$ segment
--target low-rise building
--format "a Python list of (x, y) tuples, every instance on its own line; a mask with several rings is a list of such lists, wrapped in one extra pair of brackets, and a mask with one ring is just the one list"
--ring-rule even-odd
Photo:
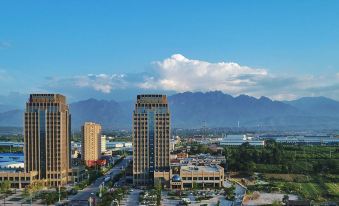
[(37, 180), (38, 176), (38, 172), (34, 171), (27, 172), (21, 171), (12, 170), (4, 171), (6, 170), (1, 170), (0, 173), (0, 182), (9, 181), (11, 185), (11, 188), (20, 188), (18, 189), (24, 188)]
[(221, 155), (200, 154), (199, 154), (195, 155), (191, 155), (188, 157), (184, 158), (180, 158), (176, 157), (175, 159), (171, 159), (171, 166), (195, 166), (222, 165), (226, 162), (226, 160), (225, 156)]
[(181, 159), (188, 158), (188, 154), (183, 152), (176, 154), (177, 155), (177, 159)]
[(20, 168), (24, 169), (24, 154), (22, 153), (1, 153), (0, 156), (0, 168)]
[(245, 143), (248, 143), (253, 146), (265, 146), (265, 141), (263, 140), (259, 140), (254, 138), (254, 137), (247, 135), (227, 135), (226, 137), (219, 141), (220, 146), (239, 146)]
[(72, 166), (72, 167), (69, 172), (69, 177), (70, 181), (74, 184), (78, 183), (82, 181), (86, 178), (86, 174), (85, 167), (84, 165), (78, 165), (76, 166)]
[(222, 187), (224, 179), (224, 168), (218, 165), (210, 165), (208, 166), (181, 166), (178, 174), (174, 174), (171, 179), (170, 182), (171, 189), (183, 190), (184, 189), (190, 189), (195, 187), (200, 188), (215, 188)]

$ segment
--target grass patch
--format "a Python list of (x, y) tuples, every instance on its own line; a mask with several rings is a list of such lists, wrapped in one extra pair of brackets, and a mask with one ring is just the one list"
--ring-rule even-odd
[(336, 196), (334, 197), (339, 197), (339, 183), (325, 183), (325, 184), (328, 189), (328, 193), (331, 195)]
[(267, 174), (263, 174), (263, 176), (265, 180), (274, 181), (278, 181), (295, 182), (309, 182), (309, 181), (311, 178), (309, 176), (300, 174), (279, 174), (265, 173)]

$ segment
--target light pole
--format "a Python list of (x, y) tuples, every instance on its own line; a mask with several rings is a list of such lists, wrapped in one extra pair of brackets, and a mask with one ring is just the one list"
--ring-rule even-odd
[(6, 205), (5, 198), (6, 200), (6, 194), (4, 194), (4, 205)]
[(60, 185), (59, 183), (58, 192), (59, 204), (61, 202), (61, 198), (60, 189)]
[(103, 197), (102, 196), (102, 189), (103, 185), (101, 184), (100, 183), (99, 190), (99, 198)]

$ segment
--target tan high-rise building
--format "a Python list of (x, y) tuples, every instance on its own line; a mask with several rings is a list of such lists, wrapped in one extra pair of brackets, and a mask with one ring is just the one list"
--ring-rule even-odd
[(170, 114), (168, 106), (167, 97), (164, 95), (138, 95), (133, 114), (133, 181), (134, 185), (144, 186), (153, 185), (155, 178), (163, 179), (165, 181), (169, 179), (170, 165), (170, 149), (169, 145), (170, 143)]
[(82, 127), (82, 158), (87, 166), (91, 166), (96, 163), (94, 162), (100, 159), (101, 155), (101, 128), (100, 124), (98, 124), (90, 122), (85, 122), (85, 123)]
[(31, 94), (26, 106), (24, 125), (24, 145), (25, 167), (25, 172), (37, 171), (39, 180), (45, 180), (47, 185), (54, 186), (65, 185), (68, 181), (68, 174), (70, 167), (70, 137), (71, 125), (69, 109), (65, 96), (58, 94)]

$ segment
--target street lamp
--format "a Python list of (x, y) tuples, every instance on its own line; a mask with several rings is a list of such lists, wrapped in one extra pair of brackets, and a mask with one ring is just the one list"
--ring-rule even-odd
[(101, 199), (102, 195), (102, 192), (103, 184), (104, 183), (100, 184), (99, 189), (99, 196)]
[(59, 183), (58, 192), (59, 204), (61, 202), (61, 198), (60, 189), (60, 185)]

